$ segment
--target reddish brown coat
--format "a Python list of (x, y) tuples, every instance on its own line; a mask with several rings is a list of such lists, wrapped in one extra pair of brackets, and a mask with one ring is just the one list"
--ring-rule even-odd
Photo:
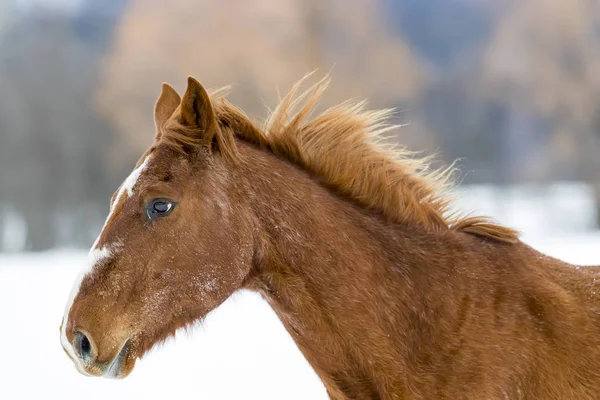
[[(156, 106), (157, 139), (147, 153), (153, 156), (130, 197), (114, 205), (115, 211), (98, 240), (98, 248), (120, 242), (120, 250), (86, 276), (68, 314), (67, 337), (71, 343), (77, 330), (85, 331), (93, 345), (93, 359), (84, 366), (87, 374), (102, 375), (124, 348), (125, 361), (118, 365), (120, 377), (126, 376), (144, 353), (179, 328), (198, 320), (241, 287), (257, 291), (269, 302), (334, 399), (600, 399), (600, 321), (598, 268), (578, 268), (541, 254), (519, 241), (515, 232), (482, 218), (453, 215), (447, 191), (450, 171), (428, 172), (427, 162), (400, 151), (382, 150), (372, 140), (386, 129), (387, 111), (365, 112), (362, 103), (345, 103), (309, 120), (310, 111), (327, 83), (323, 81), (301, 94), (296, 86), (273, 113), (262, 130), (224, 99), (222, 90), (210, 97), (192, 77), (183, 99), (167, 84)], [(147, 202), (159, 196), (179, 203), (170, 216), (149, 222), (143, 211)]]

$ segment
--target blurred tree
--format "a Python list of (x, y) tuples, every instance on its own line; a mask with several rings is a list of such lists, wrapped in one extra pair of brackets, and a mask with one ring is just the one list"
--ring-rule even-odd
[(113, 48), (105, 61), (102, 83), (97, 94), (97, 104), (123, 135), (124, 144), (115, 148), (114, 159), (130, 159), (132, 151), (136, 156), (148, 146), (153, 136), (151, 110), (162, 81), (169, 81), (182, 91), (186, 75), (194, 75), (208, 86), (235, 84), (231, 99), (251, 115), (265, 116), (265, 105), (276, 105), (277, 88), (283, 92), (305, 74), (317, 68), (324, 74), (334, 67), (332, 84), (323, 103), (339, 102), (350, 97), (368, 97), (374, 99), (377, 106), (405, 106), (420, 94), (422, 80), (418, 65), (405, 43), (381, 23), (383, 10), (379, 1), (262, 0), (250, 2), (239, 0), (224, 2), (189, 0), (175, 0), (170, 2), (132, 2), (118, 28)]
[(588, 0), (528, 0), (519, 2), (500, 24), (486, 50), (483, 61), (481, 89), (485, 98), (502, 103), (512, 110), (519, 110), (543, 121), (543, 128), (547, 133), (547, 146), (541, 149), (546, 154), (538, 160), (543, 165), (538, 168), (542, 179), (556, 178), (560, 171), (553, 170), (553, 166), (563, 169), (568, 165), (575, 167), (571, 174), (562, 175), (566, 178), (594, 179), (599, 172), (599, 159), (595, 154), (599, 144), (597, 117), (600, 107), (600, 2)]
[[(101, 42), (91, 43), (78, 36), (74, 27), (78, 17), (84, 17), (87, 12), (96, 13), (95, 18), (101, 18), (90, 4), (74, 15), (33, 10), (20, 16), (0, 37), (0, 79), (3, 95), (0, 101), (0, 119), (2, 126), (0, 153), (0, 203), (13, 204), (19, 214), (24, 216), (27, 227), (27, 245), (29, 250), (43, 250), (59, 245), (88, 245), (93, 239), (88, 223), (101, 223), (110, 194), (111, 172), (104, 167), (106, 151), (113, 137), (109, 125), (95, 114), (90, 106), (90, 96), (95, 86), (96, 65), (104, 48)], [(115, 14), (104, 14), (103, 27), (92, 35), (106, 35), (110, 30), (110, 23)]]
[[(582, 179), (594, 184), (600, 208), (600, 158), (597, 154), (600, 144), (600, 33), (600, 2), (592, 0), (528, 0), (518, 2), (498, 26), (484, 56), (480, 87), (483, 97), (502, 104), (510, 112), (510, 116), (520, 115), (539, 124), (537, 145), (527, 149), (527, 165), (520, 165), (521, 170), (528, 169), (525, 174), (536, 180), (567, 179)], [(514, 140), (529, 132), (516, 129), (508, 125), (505, 137), (511, 129)], [(526, 140), (520, 140), (519, 144), (524, 145)]]
[(499, 121), (503, 126), (505, 115), (497, 105), (485, 103), (478, 94), (478, 76), (485, 47), (494, 31), (494, 27), (515, 0), (498, 1), (490, 0), (431, 0), (427, 2), (386, 0), (388, 20), (407, 41), (417, 54), (424, 77), (423, 89), (418, 102), (413, 105), (423, 128), (432, 132), (438, 142), (441, 156), (449, 163), (460, 157), (466, 182), (506, 182), (510, 178), (504, 168), (511, 154), (504, 135), (498, 135)]

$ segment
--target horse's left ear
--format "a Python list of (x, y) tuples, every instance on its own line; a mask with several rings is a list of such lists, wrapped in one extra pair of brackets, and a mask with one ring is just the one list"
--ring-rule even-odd
[(204, 136), (207, 142), (210, 142), (216, 133), (217, 122), (214, 110), (208, 94), (202, 85), (194, 78), (189, 75), (187, 88), (181, 102), (180, 117), (180, 122), (185, 126), (198, 129), (198, 134)]

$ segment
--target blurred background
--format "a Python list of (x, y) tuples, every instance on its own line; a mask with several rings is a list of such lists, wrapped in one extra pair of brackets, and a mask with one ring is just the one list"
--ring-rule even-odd
[[(597, 228), (600, 188), (600, 1), (594, 0), (234, 0), (226, 1), (172, 0), (0, 0), (0, 251), (36, 251), (59, 247), (87, 248), (93, 242), (108, 210), (108, 200), (153, 138), (152, 107), (164, 80), (183, 91), (187, 75), (194, 75), (207, 87), (233, 84), (231, 99), (259, 121), (293, 83), (309, 71), (332, 72), (333, 82), (322, 103), (323, 107), (351, 98), (368, 98), (372, 107), (397, 107), (397, 122), (409, 124), (398, 133), (397, 141), (415, 151), (436, 152), (445, 164), (460, 157), (461, 179), (470, 203), (525, 231), (532, 224), (540, 229), (581, 230)], [(534, 196), (539, 202), (526, 213), (513, 211)], [(527, 225), (520, 219), (526, 217), (536, 223)]]
[[(231, 100), (260, 121), (288, 88), (308, 71), (332, 72), (333, 81), (321, 104), (321, 108), (352, 98), (368, 98), (372, 107), (396, 107), (397, 123), (408, 124), (393, 138), (410, 149), (437, 154), (441, 165), (460, 158), (461, 176), (460, 204), (466, 209), (485, 213), (524, 232), (525, 239), (540, 249), (574, 262), (600, 262), (600, 156), (600, 0), (169, 0), (0, 0), (0, 252), (0, 296), (20, 307), (4, 309), (16, 331), (2, 333), (12, 345), (38, 339), (47, 364), (39, 364), (39, 373), (54, 377), (51, 391), (62, 385), (92, 385), (77, 375), (57, 343), (63, 301), (85, 253), (99, 232), (108, 211), (109, 198), (153, 139), (152, 107), (164, 80), (183, 92), (187, 75), (193, 75), (208, 87), (233, 84)], [(227, 311), (232, 315), (254, 315), (261, 324), (241, 327), (246, 336), (230, 337), (232, 326), (225, 324), (201, 334), (203, 349), (230, 343), (207, 359), (203, 373), (215, 375), (201, 383), (209, 398), (225, 398), (223, 374), (238, 382), (230, 368), (240, 368), (244, 377), (255, 362), (265, 366), (292, 359), (302, 373), (291, 376), (274, 367), (283, 393), (309, 398), (303, 388), (312, 387), (323, 396), (322, 387), (264, 304), (250, 301), (246, 311)], [(31, 364), (15, 356), (0, 365), (0, 380), (29, 370)], [(42, 329), (24, 315), (39, 314), (39, 302), (29, 296), (31, 289), (48, 296)], [(236, 343), (237, 366), (214, 364), (232, 342)], [(158, 367), (162, 375), (144, 375), (149, 397), (162, 393), (148, 382), (170, 375)], [(29, 398), (21, 390), (39, 390), (16, 379), (12, 387), (19, 395), (4, 398)], [(181, 368), (171, 371), (169, 383), (186, 377)], [(251, 336), (254, 353), (239, 356)], [(60, 358), (64, 374), (53, 369), (55, 356)], [(257, 381), (256, 391), (265, 399), (264, 385)], [(263, 334), (265, 325), (274, 326), (271, 336)], [(112, 386), (117, 399), (125, 386)], [(182, 346), (177, 363), (187, 356)], [(139, 386), (128, 386), (133, 393), (139, 393)]]

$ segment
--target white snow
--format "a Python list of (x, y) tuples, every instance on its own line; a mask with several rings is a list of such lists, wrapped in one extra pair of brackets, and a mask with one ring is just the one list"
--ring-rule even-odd
[[(156, 399), (261, 399), (328, 399), (323, 386), (267, 304), (255, 294), (242, 292), (211, 313), (201, 327), (193, 330), (190, 336), (182, 331), (177, 337), (138, 362), (130, 377), (120, 381), (85, 377), (78, 373), (61, 348), (59, 327), (70, 284), (80, 268), (86, 261), (86, 254), (73, 252), (50, 252), (38, 254), (0, 254), (0, 315), (1, 319), (0, 340), (0, 399), (125, 399), (138, 398), (147, 400)], [(526, 241), (546, 253), (577, 264), (600, 264), (600, 232), (549, 237), (525, 236)]]
[(490, 185), (463, 185), (458, 191), (457, 208), (461, 210), (476, 214), (489, 216), (519, 231), (541, 235), (582, 232), (594, 229), (596, 218), (596, 203), (593, 187), (583, 182), (556, 182), (547, 184), (519, 184), (504, 186)]

